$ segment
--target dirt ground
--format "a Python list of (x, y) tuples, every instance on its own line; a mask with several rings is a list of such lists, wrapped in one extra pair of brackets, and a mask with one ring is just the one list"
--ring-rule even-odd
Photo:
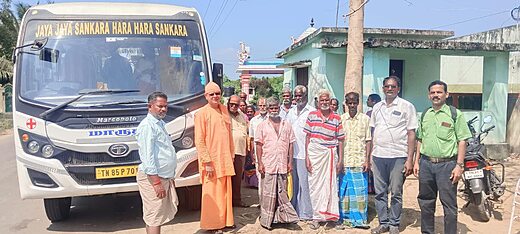
[[(487, 223), (478, 221), (475, 209), (471, 207), (462, 209), (461, 208), (466, 202), (460, 195), (458, 200), (459, 210), (458, 223), (459, 233), (508, 233), (514, 195), (517, 180), (520, 178), (520, 157), (513, 156), (505, 162), (506, 170), (506, 192), (502, 198), (503, 202), (495, 205), (494, 217)], [(252, 206), (247, 208), (235, 208), (234, 213), (236, 226), (238, 227), (234, 230), (226, 230), (226, 233), (342, 233), (346, 232), (351, 233), (369, 233), (369, 230), (355, 229), (347, 229), (344, 231), (336, 231), (332, 225), (323, 225), (317, 230), (311, 230), (306, 223), (302, 222), (292, 225), (276, 225), (274, 230), (270, 232), (262, 228), (258, 222), (258, 218), (259, 212), (257, 198), (257, 190), (252, 188), (243, 188), (243, 193), (244, 201)], [(420, 212), (417, 201), (418, 185), (418, 180), (414, 177), (410, 175), (405, 183), (404, 187), (403, 202), (403, 211), (400, 229), (402, 233), (420, 233)], [(198, 218), (199, 212), (190, 212), (181, 210), (173, 222), (164, 227), (164, 231), (169, 231), (193, 233), (205, 233), (199, 230), (199, 225)], [(437, 202), (436, 223), (436, 233), (442, 233), (443, 227), (443, 214), (442, 207), (439, 201)], [(369, 220), (371, 227), (376, 227), (378, 223), (374, 208), (373, 199), (370, 195)], [(511, 233), (520, 233), (520, 220), (513, 222), (513, 228)], [(520, 216), (520, 206), (516, 210), (516, 214)], [(516, 199), (520, 202), (520, 194)]]

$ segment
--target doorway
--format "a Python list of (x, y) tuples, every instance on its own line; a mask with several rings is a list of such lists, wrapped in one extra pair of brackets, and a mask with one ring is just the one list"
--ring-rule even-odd
[(404, 60), (392, 60), (391, 58), (389, 68), (389, 73), (387, 73), (391, 76), (396, 76), (400, 78), (401, 84), (401, 88), (399, 93), (399, 97), (402, 97), (403, 93), (404, 81), (403, 73), (404, 69)]
[(306, 87), (308, 87), (308, 67), (303, 67), (301, 68), (297, 68), (296, 71), (296, 85), (302, 85)]

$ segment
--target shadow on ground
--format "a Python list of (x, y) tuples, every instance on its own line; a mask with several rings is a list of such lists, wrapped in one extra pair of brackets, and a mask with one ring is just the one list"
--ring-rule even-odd
[[(140, 197), (138, 193), (124, 193), (126, 194), (100, 196), (94, 197), (81, 197), (73, 198), (71, 212), (69, 219), (59, 222), (51, 223), (47, 230), (61, 232), (114, 232), (124, 230), (144, 228), (145, 225), (142, 219), (142, 205)], [(164, 226), (167, 226), (182, 223), (197, 222), (200, 218), (200, 212), (195, 212), (181, 205), (180, 206), (175, 219)]]

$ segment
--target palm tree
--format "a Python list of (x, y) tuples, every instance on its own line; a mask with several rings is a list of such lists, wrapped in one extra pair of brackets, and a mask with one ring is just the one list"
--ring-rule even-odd
[(30, 5), (20, 2), (14, 4), (14, 13), (11, 7), (12, 0), (2, 0), (0, 8), (0, 84), (4, 84), (12, 81), (12, 73), (13, 65), (9, 58), (11, 57), (14, 48), (16, 44), (17, 37), (20, 26), (20, 22), (25, 12), (29, 9)]
[(7, 83), (11, 83), (13, 75), (12, 70), (13, 70), (13, 66), (11, 61), (2, 57), (0, 57), (0, 85), (3, 85)]

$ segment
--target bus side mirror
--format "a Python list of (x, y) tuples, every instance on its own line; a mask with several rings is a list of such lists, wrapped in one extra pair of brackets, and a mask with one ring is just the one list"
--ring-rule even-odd
[(221, 87), (222, 87), (223, 79), (224, 75), (223, 72), (223, 64), (219, 63), (213, 63), (212, 72), (212, 81), (216, 83)]
[(40, 52), (39, 59), (45, 61), (49, 62), (56, 63), (58, 62), (59, 54), (59, 50), (52, 49), (48, 48), (43, 48)]

